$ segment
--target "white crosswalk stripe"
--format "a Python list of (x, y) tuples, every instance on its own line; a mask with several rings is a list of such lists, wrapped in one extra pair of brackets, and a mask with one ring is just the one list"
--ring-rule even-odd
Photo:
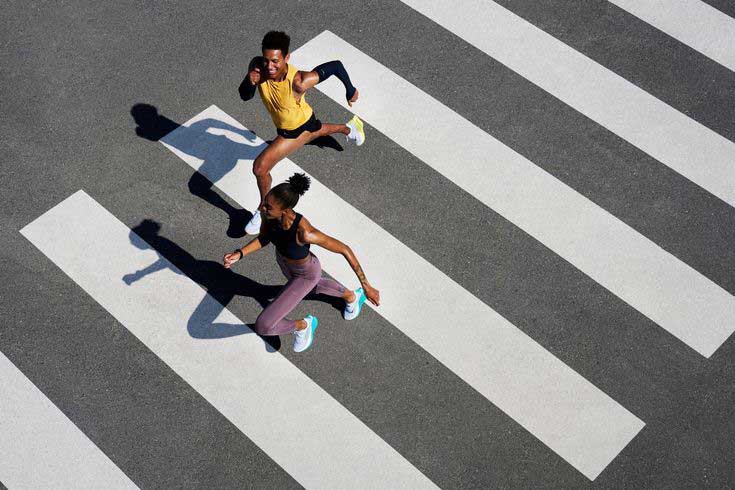
[[(360, 82), (362, 93), (360, 102), (349, 109), (485, 204), (508, 219), (622, 299), (707, 358), (735, 331), (735, 298), (720, 287), (613, 216), (407, 81), (330, 32), (324, 32), (292, 53), (292, 61), (305, 70), (331, 59), (341, 59)], [(316, 87), (346, 108), (343, 88), (338, 81), (328, 80)]]
[(607, 0), (623, 9), (733, 71), (735, 70), (735, 20), (711, 6), (699, 0), (678, 0), (674, 2), (667, 0)]
[(0, 353), (0, 431), (0, 479), (9, 489), (76, 488), (94, 488), (127, 489), (138, 488), (135, 484), (7, 358), (4, 354)]
[(636, 146), (646, 153), (734, 207), (735, 204), (735, 144), (656, 98), (494, 2), (487, 0), (467, 0), (460, 9), (450, 0), (402, 0), (408, 5), (489, 55), (575, 109)]
[[(381, 288), (382, 305), (375, 310), (589, 478), (593, 480), (644, 426), (640, 420), (549, 353), (510, 323), (313, 178), (312, 189), (299, 203), (299, 210), (316, 226), (350, 244), (373, 282)], [(255, 179), (251, 171), (252, 161), (264, 142), (213, 105), (164, 138), (163, 143), (242, 206), (252, 209), (258, 202)], [(346, 284), (353, 282), (354, 275), (341, 256), (321, 252), (319, 256), (325, 271)], [(279, 163), (272, 173), (275, 182), (280, 182), (301, 169), (286, 159)], [(448, 324), (474, 330), (474, 344), (469, 346)], [(239, 142), (217, 144), (213, 134), (224, 135)], [(385, 261), (385, 250), (391, 250), (391, 261)]]
[[(380, 487), (433, 488), (433, 484), (367, 427), (282, 356), (267, 352), (263, 341), (231, 313), (154, 250), (84, 192), (79, 191), (22, 229), (23, 235), (37, 247), (99, 303), (299, 482), (311, 488), (345, 488), (369, 481)], [(208, 329), (207, 321), (220, 329), (241, 334), (202, 342), (189, 331)], [(123, 279), (160, 261), (156, 272), (130, 284)], [(105, 254), (85, 254), (84, 250), (105, 250)], [(298, 416), (286, 416), (297, 411)]]

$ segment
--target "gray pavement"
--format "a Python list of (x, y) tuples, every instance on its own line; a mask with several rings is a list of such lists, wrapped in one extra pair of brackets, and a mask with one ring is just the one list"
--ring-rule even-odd
[[(184, 3), (10, 2), (1, 18), (2, 152), (0, 267), (0, 350), (140, 487), (291, 487), (299, 484), (17, 232), (25, 225), (81, 188), (131, 228), (148, 218), (163, 224), (161, 234), (175, 245), (159, 252), (190, 276), (210, 280), (201, 270), (243, 240), (227, 238), (228, 214), (190, 192), (191, 170), (156, 142), (137, 135), (131, 107), (145, 102), (178, 125), (214, 103), (267, 140), (275, 133), (260, 101), (240, 102), (236, 89), (266, 30), (286, 29), (294, 49), (328, 28), (605, 209), (734, 295), (735, 289), (735, 210), (663, 165), (400, 2), (190, 2)], [(565, 487), (652, 488), (735, 487), (735, 342), (730, 339), (707, 360), (532, 238), (369, 126), (369, 142), (359, 149), (346, 145), (343, 152), (311, 146), (291, 159), (645, 422), (646, 426), (593, 483), (371, 309), (350, 329), (326, 327), (310, 355), (294, 355), (286, 337), (280, 352), (441, 488)], [(721, 135), (734, 142), (735, 74), (605, 1), (497, 1), (504, 6)], [(240, 272), (261, 284), (282, 284), (282, 279), (270, 256), (264, 253)], [(344, 121), (349, 114), (316, 90), (308, 97), (322, 121)], [(237, 295), (227, 307), (241, 319), (255, 319), (260, 309)], [(320, 317), (337, 319), (335, 308), (322, 302), (310, 302), (296, 311), (315, 311)], [(473, 343), (473, 327), (464, 326), (455, 333)]]

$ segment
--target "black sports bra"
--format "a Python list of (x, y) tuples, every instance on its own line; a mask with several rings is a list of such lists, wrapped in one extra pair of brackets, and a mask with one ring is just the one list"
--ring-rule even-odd
[(260, 240), (263, 245), (272, 242), (276, 247), (278, 252), (283, 256), (289, 259), (295, 260), (302, 259), (309, 256), (310, 244), (299, 245), (296, 238), (298, 227), (302, 217), (300, 213), (295, 213), (296, 216), (291, 227), (287, 230), (283, 229), (278, 221), (274, 220), (268, 226), (265, 240)]

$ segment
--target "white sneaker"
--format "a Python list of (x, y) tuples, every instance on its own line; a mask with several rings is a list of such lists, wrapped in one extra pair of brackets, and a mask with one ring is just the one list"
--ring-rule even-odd
[(262, 217), (260, 211), (256, 209), (253, 215), (250, 220), (247, 224), (245, 228), (245, 233), (251, 235), (255, 235), (259, 234), (261, 226), (262, 221)]
[(352, 320), (356, 318), (360, 314), (362, 305), (366, 301), (366, 297), (363, 288), (359, 288), (354, 291), (355, 297), (355, 301), (346, 304), (343, 313), (343, 318), (346, 320)]
[(363, 127), (363, 123), (357, 115), (354, 115), (352, 119), (345, 124), (350, 129), (350, 133), (347, 136), (348, 140), (354, 141), (357, 146), (361, 146), (365, 140), (365, 135)]
[(312, 315), (309, 315), (303, 319), (308, 323), (306, 328), (302, 330), (294, 330), (294, 341), (293, 348), (294, 352), (302, 352), (309, 348), (312, 345), (318, 323), (318, 319)]

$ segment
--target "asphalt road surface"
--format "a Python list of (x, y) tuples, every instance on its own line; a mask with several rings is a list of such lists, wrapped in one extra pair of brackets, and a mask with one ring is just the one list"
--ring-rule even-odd
[[(723, 488), (735, 486), (735, 156), (735, 7), (729, 1), (469, 0), (463, 2), (406, 0), (385, 2), (7, 2), (0, 17), (1, 94), (0, 381), (0, 483), (12, 488), (400, 488)], [(251, 162), (276, 133), (259, 99), (241, 102), (237, 89), (265, 31), (282, 29), (291, 36), (292, 62), (303, 70), (330, 59), (342, 59), (362, 97), (351, 109), (334, 79), (319, 85), (306, 96), (323, 122), (345, 122), (355, 113), (364, 119), (367, 141), (359, 148), (339, 136), (305, 147), (275, 167), (276, 182), (299, 170), (312, 176), (312, 186), (297, 207), (315, 226), (352, 246), (383, 301), (380, 307), (366, 306), (356, 321), (342, 321), (340, 301), (313, 294), (292, 313), (295, 319), (311, 312), (321, 320), (312, 348), (294, 354), (291, 335), (262, 340), (249, 327), (285, 281), (269, 249), (248, 257), (227, 272), (221, 256), (246, 242), (242, 229), (257, 200)], [(343, 259), (314, 247), (325, 272), (353, 289), (358, 283)]]

